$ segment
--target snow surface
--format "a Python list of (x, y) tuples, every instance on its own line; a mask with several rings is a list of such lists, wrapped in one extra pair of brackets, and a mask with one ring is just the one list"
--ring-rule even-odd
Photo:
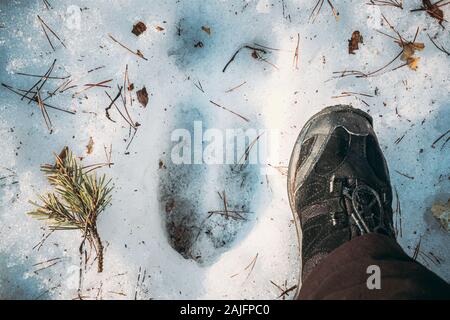
[[(83, 280), (83, 292), (86, 298), (129, 299), (278, 298), (280, 292), (271, 282), (290, 287), (298, 283), (299, 261), (297, 238), (286, 194), (286, 177), (273, 167), (286, 168), (295, 138), (306, 119), (327, 105), (346, 103), (364, 109), (374, 117), (375, 128), (390, 167), (392, 182), (398, 191), (402, 210), (402, 233), (398, 240), (410, 255), (421, 238), (419, 260), (446, 280), (450, 280), (449, 236), (431, 216), (429, 209), (434, 201), (448, 198), (450, 158), (447, 145), (441, 148), (442, 140), (432, 149), (431, 143), (447, 130), (450, 118), (448, 57), (433, 46), (426, 35), (435, 36), (446, 48), (450, 48), (448, 32), (426, 13), (410, 13), (421, 1), (406, 1), (404, 9), (368, 6), (364, 1), (333, 1), (339, 12), (339, 21), (335, 20), (326, 4), (313, 24), (308, 20), (315, 1), (271, 0), (221, 1), (82, 1), (49, 1), (54, 8), (48, 11), (42, 1), (10, 1), (0, 2), (0, 81), (18, 88), (30, 88), (36, 79), (15, 74), (19, 72), (43, 74), (56, 58), (55, 76), (71, 75), (77, 85), (114, 79), (108, 92), (113, 97), (122, 81), (126, 64), (136, 89), (146, 86), (149, 96), (148, 108), (141, 108), (136, 100), (130, 109), (133, 119), (142, 124), (126, 153), (130, 130), (116, 113), (111, 113), (117, 124), (107, 120), (104, 111), (109, 102), (103, 88), (94, 88), (72, 97), (80, 86), (47, 100), (52, 105), (78, 111), (75, 116), (49, 110), (55, 131), (50, 135), (36, 105), (27, 103), (4, 88), (0, 88), (0, 177), (9, 176), (0, 181), (0, 297), (20, 299), (71, 299), (77, 296), (80, 234), (77, 230), (54, 232), (40, 248), (33, 248), (48, 232), (45, 222), (35, 220), (25, 214), (31, 207), (27, 200), (36, 200), (37, 193), (50, 189), (38, 165), (52, 161), (52, 152), (58, 152), (67, 144), (87, 164), (105, 162), (104, 146), (113, 145), (112, 167), (99, 170), (112, 178), (115, 186), (112, 204), (99, 218), (99, 230), (105, 246), (105, 272), (98, 274), (94, 263), (89, 264)], [(272, 164), (270, 175), (260, 174), (261, 165), (249, 165), (236, 177), (226, 165), (175, 165), (170, 163), (171, 131), (177, 128), (192, 130), (194, 121), (202, 121), (205, 129), (252, 128), (279, 132), (278, 162)], [(192, 212), (196, 224), (204, 218), (208, 210), (220, 210), (223, 203), (217, 193), (226, 191), (228, 204), (248, 210), (247, 220), (241, 221), (215, 216), (207, 222), (211, 236), (202, 234), (193, 246), (199, 260), (186, 259), (172, 248), (168, 241), (164, 207), (167, 194), (176, 197), (175, 219), (182, 219)], [(405, 38), (413, 39), (417, 26), (421, 28), (417, 41), (426, 43), (416, 72), (405, 67), (368, 78), (347, 77), (332, 79), (334, 71), (354, 69), (369, 72), (389, 62), (400, 50), (398, 44), (376, 31), (391, 32), (382, 19), (382, 12)], [(240, 46), (255, 43), (273, 48), (264, 57), (269, 63), (252, 58), (250, 50), (243, 49), (223, 73), (222, 68)], [(54, 37), (55, 53), (46, 40), (37, 18), (38, 13), (65, 42), (67, 50)], [(360, 31), (365, 41), (355, 55), (348, 55), (348, 40), (355, 29)], [(140, 49), (148, 61), (131, 54), (109, 38), (108, 33), (134, 50)], [(138, 38), (131, 33), (132, 25), (141, 20), (146, 23), (148, 30)], [(364, 93), (374, 96), (333, 98), (344, 91)], [(248, 118), (249, 122), (211, 104), (210, 99)], [(298, 70), (292, 65), (298, 33), (300, 37)], [(85, 149), (91, 136), (94, 140), (94, 152), (88, 156)], [(41, 270), (50, 263), (38, 264), (59, 257), (58, 264)], [(49, 79), (48, 88), (55, 88), (62, 82)], [(429, 260), (430, 252), (440, 259), (440, 264)], [(244, 85), (230, 93), (225, 91), (246, 81)], [(80, 12), (79, 27), (73, 14)], [(167, 167), (158, 168), (161, 159)], [(202, 27), (210, 27), (210, 36)], [(194, 47), (201, 40), (203, 47)], [(204, 92), (195, 87), (200, 83)], [(448, 17), (448, 6), (443, 9)], [(397, 60), (392, 67), (402, 64)]]

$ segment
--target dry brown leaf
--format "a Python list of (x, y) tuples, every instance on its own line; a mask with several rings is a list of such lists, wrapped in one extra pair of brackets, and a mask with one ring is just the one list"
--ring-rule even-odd
[(154, 28), (159, 32), (160, 32), (164, 30), (164, 28), (158, 25)]
[(403, 51), (401, 56), (401, 60), (406, 62), (409, 68), (413, 70), (417, 70), (420, 58), (415, 56), (416, 51), (421, 51), (425, 48), (424, 43), (413, 42), (410, 42), (406, 43), (399, 43), (399, 46), (403, 48)]
[(209, 35), (211, 35), (211, 29), (210, 28), (206, 26), (202, 26), (201, 29)]
[(434, 203), (431, 208), (431, 211), (433, 215), (443, 227), (446, 231), (450, 231), (450, 198), (449, 198), (446, 204), (440, 203)]
[(407, 63), (409, 68), (415, 71), (416, 71), (418, 67), (418, 63), (420, 59), (420, 57), (410, 57), (409, 59), (408, 57)]
[(443, 11), (439, 8), (438, 3), (439, 2), (437, 2), (433, 4), (432, 5), (430, 0), (422, 0), (423, 4), (426, 9), (427, 13), (432, 17), (438, 20), (441, 25), (444, 20), (444, 15)]
[(361, 43), (362, 45), (363, 41), (363, 38), (359, 31), (354, 31), (352, 34), (351, 38), (352, 39), (348, 40), (348, 48), (349, 54), (355, 54), (355, 52), (354, 51), (359, 49), (359, 44)]
[(143, 22), (139, 21), (138, 23), (133, 26), (132, 33), (138, 36), (144, 32), (145, 32), (147, 28), (145, 24)]
[(149, 100), (147, 91), (145, 87), (145, 85), (142, 89), (137, 91), (137, 98), (139, 102), (140, 103), (141, 103), (143, 107), (146, 107), (148, 103)]
[(93, 138), (91, 137), (90, 136), (89, 141), (86, 147), (87, 149), (87, 154), (91, 154), (93, 152), (94, 142)]

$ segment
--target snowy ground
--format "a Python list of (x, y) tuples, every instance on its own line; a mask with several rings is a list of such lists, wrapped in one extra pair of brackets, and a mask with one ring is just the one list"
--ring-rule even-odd
[[(2, 87), (0, 91), (0, 177), (14, 176), (0, 180), (0, 298), (71, 299), (77, 295), (80, 232), (59, 231), (51, 234), (42, 247), (32, 249), (49, 232), (44, 222), (35, 220), (25, 214), (38, 193), (49, 188), (38, 166), (52, 161), (52, 152), (58, 152), (67, 144), (87, 164), (105, 162), (104, 146), (112, 146), (113, 167), (100, 169), (114, 180), (115, 188), (112, 204), (100, 217), (99, 230), (106, 247), (104, 272), (98, 275), (94, 263), (84, 274), (83, 291), (86, 298), (121, 299), (277, 298), (281, 292), (269, 281), (290, 288), (298, 282), (299, 262), (297, 240), (286, 192), (286, 177), (282, 174), (297, 134), (309, 117), (325, 106), (346, 103), (366, 110), (374, 117), (375, 127), (390, 167), (392, 182), (398, 191), (402, 210), (400, 243), (410, 255), (421, 238), (419, 260), (449, 282), (450, 278), (449, 236), (431, 216), (429, 209), (435, 201), (448, 199), (450, 154), (444, 138), (432, 148), (433, 141), (448, 129), (450, 119), (448, 57), (431, 43), (427, 33), (449, 49), (448, 32), (426, 13), (408, 12), (420, 6), (421, 0), (406, 1), (405, 9), (369, 6), (363, 1), (334, 1), (340, 17), (337, 22), (326, 3), (314, 23), (308, 21), (315, 1), (284, 0), (188, 1), (82, 1), (49, 1), (53, 8), (47, 9), (43, 1), (7, 1), (0, 2), (0, 81), (16, 88), (29, 89), (37, 79), (15, 74), (19, 72), (41, 74), (57, 59), (54, 76), (70, 75), (77, 87), (50, 98), (48, 104), (76, 111), (75, 116), (48, 109), (54, 126), (54, 134), (49, 134), (38, 108)], [(182, 128), (192, 131), (195, 121), (202, 121), (204, 129), (261, 129), (280, 133), (276, 163), (249, 165), (236, 174), (226, 165), (176, 165), (171, 162), (171, 131)], [(145, 86), (149, 94), (149, 104), (145, 109), (135, 100), (129, 109), (133, 119), (141, 124), (128, 150), (129, 129), (116, 112), (110, 113), (115, 123), (107, 119), (104, 111), (110, 101), (102, 88), (96, 87), (72, 96), (86, 84), (113, 79), (107, 91), (115, 97), (127, 64), (135, 90)], [(196, 259), (186, 259), (169, 245), (166, 224), (188, 217), (195, 226), (211, 210), (223, 210), (223, 202), (217, 193), (226, 192), (228, 206), (246, 211), (246, 221), (214, 215), (191, 249)], [(350, 70), (373, 71), (389, 62), (401, 50), (397, 43), (377, 31), (393, 34), (382, 20), (381, 12), (407, 40), (411, 40), (419, 26), (418, 42), (425, 43), (416, 72), (406, 67), (367, 78), (345, 77), (332, 79), (334, 71)], [(254, 43), (279, 50), (266, 50), (265, 61), (253, 58), (251, 50), (243, 49), (223, 73), (223, 67), (240, 46)], [(361, 31), (364, 41), (355, 55), (348, 55), (348, 40), (355, 29)], [(55, 52), (46, 40), (37, 16), (41, 17), (64, 42), (66, 49), (50, 34)], [(148, 60), (141, 59), (112, 41), (109, 34), (135, 51), (139, 49)], [(131, 33), (132, 25), (144, 21), (148, 30), (138, 37)], [(174, 218), (167, 218), (167, 203), (174, 196)], [(346, 91), (369, 94), (365, 96), (334, 98)], [(244, 116), (247, 121), (212, 104), (211, 100)], [(55, 89), (63, 81), (48, 79), (47, 90)], [(299, 57), (298, 70), (293, 63), (299, 33)], [(93, 153), (88, 155), (85, 148), (91, 136), (94, 141)], [(385, 72), (404, 63), (397, 59)], [(231, 92), (225, 91), (246, 82)]]

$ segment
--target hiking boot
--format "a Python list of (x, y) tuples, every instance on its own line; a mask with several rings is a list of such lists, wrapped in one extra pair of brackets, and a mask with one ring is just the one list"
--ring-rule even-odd
[(392, 192), (387, 165), (373, 129), (371, 116), (361, 110), (341, 105), (326, 108), (312, 117), (306, 124), (299, 134), (291, 156), (288, 175), (288, 192), (291, 209), (293, 210), (297, 229), (302, 231), (302, 280), (304, 281), (314, 267), (325, 257), (336, 248), (355, 237), (369, 233), (380, 233), (395, 238), (392, 223)]

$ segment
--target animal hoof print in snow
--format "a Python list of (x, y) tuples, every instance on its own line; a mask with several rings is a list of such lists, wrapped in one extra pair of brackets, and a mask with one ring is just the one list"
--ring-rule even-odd
[[(194, 149), (195, 139), (194, 134), (193, 121), (202, 121), (203, 130), (206, 130), (207, 123), (196, 109), (190, 109), (180, 113), (177, 127), (186, 129), (176, 142), (167, 143), (171, 148), (165, 152), (159, 166), (159, 181), (158, 194), (160, 210), (168, 241), (172, 247), (186, 259), (191, 259), (203, 265), (208, 265), (212, 263), (224, 252), (240, 240), (250, 228), (255, 219), (256, 205), (261, 196), (260, 189), (263, 181), (259, 164), (205, 164), (204, 162), (178, 163), (172, 158), (182, 150), (176, 148), (185, 148), (181, 152), (189, 152), (189, 148)], [(206, 147), (205, 141), (199, 145)]]

